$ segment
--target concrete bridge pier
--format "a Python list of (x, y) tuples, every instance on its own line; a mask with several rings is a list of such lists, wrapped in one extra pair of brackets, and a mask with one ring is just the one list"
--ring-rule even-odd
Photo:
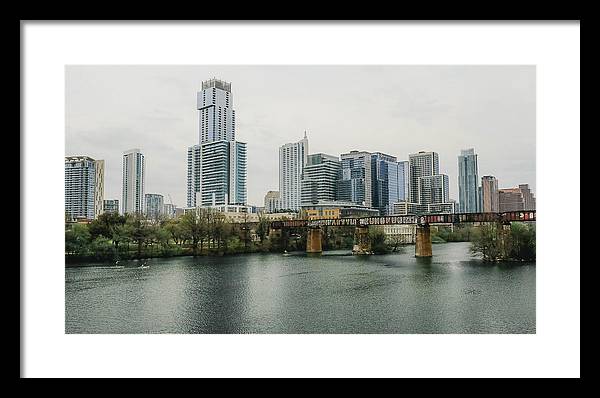
[(416, 229), (415, 257), (432, 257), (432, 246), (430, 228), (429, 224), (417, 224)]
[(280, 228), (269, 228), (269, 239), (271, 240), (276, 239), (280, 239), (282, 235), (282, 229)]
[(352, 253), (360, 255), (365, 254), (371, 254), (371, 243), (369, 237), (369, 230), (368, 226), (357, 226), (355, 229), (354, 242), (353, 249)]
[(322, 254), (322, 239), (323, 233), (322, 229), (318, 226), (314, 227), (309, 227), (308, 229), (306, 245), (306, 250), (307, 254)]

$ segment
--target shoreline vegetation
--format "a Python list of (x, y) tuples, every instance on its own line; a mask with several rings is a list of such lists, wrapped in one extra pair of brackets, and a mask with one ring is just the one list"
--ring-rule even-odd
[[(269, 235), (269, 221), (261, 217), (257, 222), (228, 223), (223, 214), (210, 209), (199, 209), (172, 219), (162, 218), (147, 221), (142, 215), (134, 214), (121, 215), (114, 213), (104, 213), (88, 224), (65, 222), (65, 264), (87, 262), (110, 262), (122, 260), (186, 256), (219, 256), (252, 253), (278, 253), (304, 251), (306, 247), (306, 230), (302, 228), (283, 229), (281, 234)], [(459, 242), (472, 242), (471, 251), (482, 255), (485, 262), (513, 261), (535, 261), (535, 225), (515, 222), (508, 228), (493, 223), (480, 226), (460, 225), (452, 229), (441, 227), (432, 228), (432, 243)], [(323, 227), (323, 250), (352, 250), (355, 230), (353, 226)], [(387, 237), (381, 228), (372, 228), (369, 233), (373, 254), (403, 253), (407, 244), (397, 237)]]

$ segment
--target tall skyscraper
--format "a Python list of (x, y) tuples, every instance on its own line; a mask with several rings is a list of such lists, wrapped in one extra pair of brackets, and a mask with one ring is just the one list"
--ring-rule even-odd
[(301, 206), (317, 204), (322, 201), (335, 201), (337, 197), (337, 183), (341, 175), (341, 163), (338, 157), (321, 153), (313, 154), (307, 156), (307, 162), (304, 168), (301, 180)]
[(341, 155), (341, 160), (342, 172), (340, 180), (338, 182), (338, 200), (350, 202), (369, 207), (373, 207), (373, 198), (372, 191), (373, 187), (372, 162), (372, 155), (368, 152), (355, 150)]
[(300, 208), (301, 202), (301, 180), (304, 167), (307, 163), (308, 149), (308, 140), (305, 131), (303, 139), (295, 143), (290, 143), (283, 145), (279, 148), (279, 189), (281, 197), (281, 203), (282, 209), (290, 209), (297, 212)]
[(235, 111), (233, 108), (233, 98), (231, 92), (231, 84), (214, 78), (209, 80), (202, 82), (202, 90), (197, 93), (197, 108), (199, 112), (199, 144), (216, 141), (235, 141)]
[(213, 141), (201, 145), (201, 172), (200, 183), (201, 189), (200, 202), (195, 205), (208, 206), (212, 206), (228, 204), (232, 204), (245, 205), (247, 201), (246, 182), (247, 175), (246, 162), (246, 144), (235, 141)]
[(188, 148), (187, 157), (187, 207), (196, 207), (197, 205), (196, 201), (197, 193), (199, 193), (201, 188), (200, 184), (201, 176), (201, 145), (193, 145)]
[(70, 156), (65, 158), (65, 212), (73, 219), (78, 218), (93, 219), (98, 217), (102, 212), (103, 206), (104, 184), (104, 160), (96, 160), (87, 156)]
[(199, 145), (188, 147), (187, 197), (187, 207), (232, 204), (246, 205), (247, 200), (247, 155), (246, 144), (235, 140), (235, 111), (233, 107), (233, 97), (231, 91), (231, 84), (217, 79), (210, 79), (202, 83), (202, 89), (197, 95), (197, 108), (199, 112)]
[(399, 201), (408, 201), (410, 198), (410, 166), (408, 161), (398, 161), (399, 173)]
[(105, 167), (104, 160), (96, 160), (95, 163), (96, 168), (95, 169), (96, 174), (95, 179), (94, 205), (94, 213), (96, 218), (104, 212), (104, 181)]
[(410, 202), (415, 203), (421, 203), (421, 196), (419, 190), (420, 185), (418, 180), (422, 177), (429, 177), (435, 175), (439, 175), (439, 155), (435, 152), (429, 152), (421, 151), (417, 153), (409, 155), (410, 192)]
[(122, 209), (123, 214), (128, 213), (143, 213), (145, 209), (144, 206), (145, 180), (145, 158), (139, 149), (132, 149), (124, 152), (123, 156), (122, 179)]
[(158, 194), (154, 194), (147, 193), (145, 196), (145, 214), (148, 219), (157, 219), (163, 214), (164, 208), (164, 199), (163, 195)]
[(499, 212), (499, 198), (498, 183), (497, 179), (493, 176), (482, 176), (481, 181), (481, 196), (482, 212)]
[(478, 186), (479, 182), (477, 156), (472, 148), (471, 149), (461, 150), (461, 154), (458, 157), (458, 169), (459, 173), (458, 177), (459, 191), (459, 212), (464, 213), (468, 213), (479, 212), (480, 203)]

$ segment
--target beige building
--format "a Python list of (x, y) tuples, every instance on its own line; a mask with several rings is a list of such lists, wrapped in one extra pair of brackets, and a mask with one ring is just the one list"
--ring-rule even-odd
[(493, 176), (483, 176), (481, 180), (482, 212), (499, 212), (499, 198), (498, 183), (497, 179)]

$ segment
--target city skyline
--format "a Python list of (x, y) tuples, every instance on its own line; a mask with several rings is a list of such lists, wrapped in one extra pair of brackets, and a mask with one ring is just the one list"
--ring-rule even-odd
[[(400, 161), (408, 160), (408, 155), (422, 150), (440, 153), (440, 173), (449, 175), (450, 198), (458, 200), (456, 156), (465, 148), (474, 148), (479, 156), (479, 175), (491, 174), (498, 178), (499, 188), (512, 187), (527, 182), (535, 193), (535, 69), (531, 67), (437, 67), (279, 66), (200, 67), (68, 66), (67, 70), (66, 155), (85, 155), (106, 160), (104, 199), (120, 199), (120, 161), (115, 162), (127, 147), (139, 147), (147, 157), (146, 191), (173, 197), (174, 203), (181, 207), (186, 205), (187, 148), (197, 143), (198, 133), (195, 98), (202, 81), (215, 77), (231, 83), (236, 99), (236, 135), (248, 145), (248, 203), (261, 206), (266, 191), (278, 189), (278, 148), (285, 143), (298, 141), (306, 129), (311, 145), (310, 154), (322, 152), (336, 156), (352, 150), (389, 153)], [(444, 90), (423, 81), (435, 76), (447, 86)], [(493, 134), (474, 133), (481, 122), (488, 125), (487, 131), (499, 131)], [(449, 120), (451, 114), (458, 117), (444, 129), (435, 126)], [(116, 112), (114, 120), (105, 115), (101, 123), (95, 120), (107, 112)], [(150, 104), (148, 114), (138, 109), (143, 103)], [(368, 76), (368, 84), (352, 83)], [(364, 127), (365, 118), (373, 126), (369, 131)], [(156, 89), (149, 98), (144, 94), (149, 88)], [(319, 97), (316, 102), (310, 88), (314, 87)], [(480, 119), (483, 115), (493, 115), (486, 123)], [(510, 150), (497, 151), (507, 146), (510, 142)], [(326, 128), (333, 123), (339, 128)], [(312, 87), (308, 78), (315, 78)], [(327, 77), (329, 86), (322, 84)], [(357, 89), (361, 95), (352, 95)], [(324, 114), (334, 115), (324, 119)], [(461, 125), (463, 133), (456, 129)]]

